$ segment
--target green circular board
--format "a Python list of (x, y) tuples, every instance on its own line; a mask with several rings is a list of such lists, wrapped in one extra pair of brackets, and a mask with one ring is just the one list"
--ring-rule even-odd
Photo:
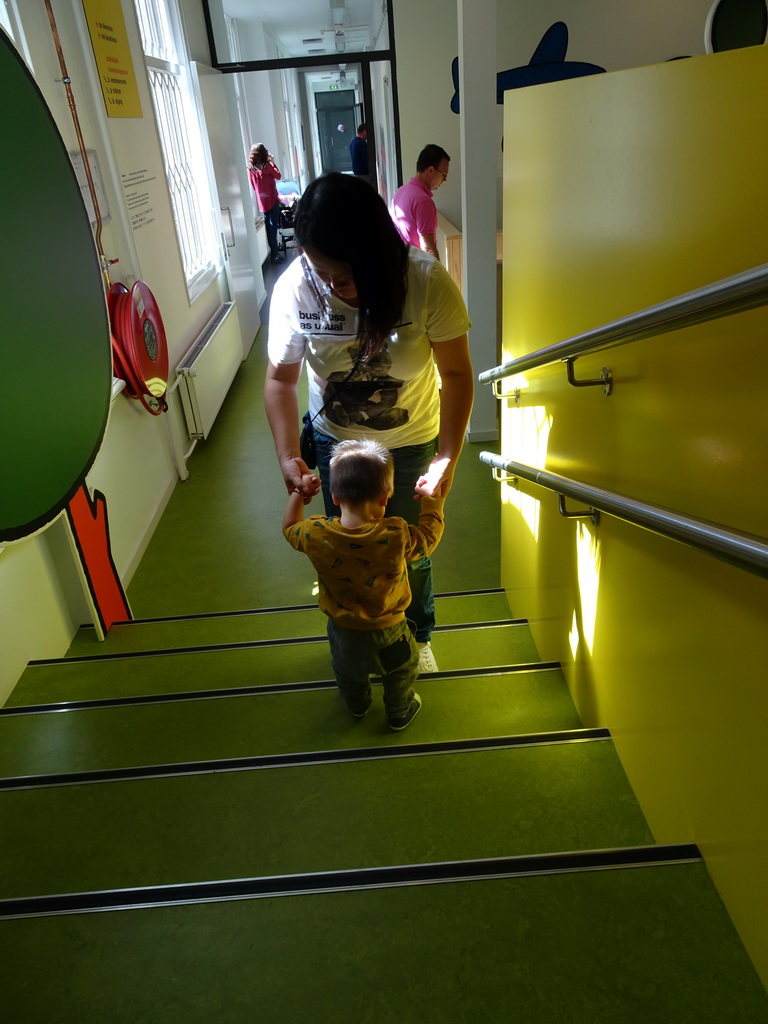
[(710, 12), (709, 25), (710, 42), (713, 53), (763, 44), (768, 30), (768, 7), (765, 0), (719, 0)]
[(91, 468), (105, 433), (111, 398), (112, 371), (110, 329), (99, 261), (89, 220), (68, 153), (41, 92), (7, 36), (0, 29), (0, 95), (2, 99), (3, 158), (0, 167), (0, 203), (3, 238), (0, 283), (0, 544), (20, 539), (42, 529), (66, 507)]

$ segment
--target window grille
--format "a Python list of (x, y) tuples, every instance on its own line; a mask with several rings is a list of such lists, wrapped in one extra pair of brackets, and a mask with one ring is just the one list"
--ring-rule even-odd
[(167, 0), (157, 0), (156, 4), (147, 0), (136, 0), (136, 8), (142, 40), (145, 55), (170, 63), (179, 63), (167, 5)]

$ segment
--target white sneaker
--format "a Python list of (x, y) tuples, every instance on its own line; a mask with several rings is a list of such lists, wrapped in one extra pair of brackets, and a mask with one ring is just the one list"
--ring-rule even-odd
[(439, 671), (431, 646), (431, 644), (428, 640), (426, 643), (418, 644), (419, 650), (419, 674), (435, 672)]

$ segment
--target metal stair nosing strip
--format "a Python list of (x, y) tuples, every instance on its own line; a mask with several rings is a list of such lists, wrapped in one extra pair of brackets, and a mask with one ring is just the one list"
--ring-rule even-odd
[[(232, 650), (241, 650), (323, 643), (327, 642), (327, 635), (310, 636), (237, 641), (112, 653), (79, 655), (61, 658), (32, 660), (28, 662), (28, 668), (64, 666), (87, 663), (104, 663), (122, 660), (202, 653), (213, 653)], [(502, 619), (436, 626), (433, 632), (449, 632), (485, 628), (496, 628), (528, 624), (528, 619)]]
[[(282, 683), (153, 694), (138, 695), (125, 697), (79, 700), (33, 705), (19, 705), (0, 708), (0, 718), (28, 715), (49, 714), (98, 709), (215, 699), (332, 689), (337, 686), (334, 680), (309, 680), (295, 683)], [(560, 662), (534, 662), (500, 666), (494, 666), (466, 669), (443, 670), (427, 674), (429, 679), (450, 679), (522, 674), (556, 670), (561, 668)]]
[[(128, 621), (115, 623), (116, 628), (131, 628), (136, 626), (175, 622), (218, 619), (277, 614), (289, 612), (314, 611), (318, 610), (317, 602), (284, 606), (273, 606), (258, 608), (211, 612), (206, 612), (132, 619)], [(504, 588), (489, 588), (478, 590), (446, 592), (435, 594), (435, 600), (451, 598), (497, 595), (505, 593)], [(84, 623), (78, 628), (83, 631), (96, 631), (92, 623)]]
[(361, 761), (482, 751), (534, 746), (611, 740), (610, 731), (604, 728), (589, 728), (517, 735), (389, 746), (309, 751), (168, 764), (0, 778), (0, 791), (6, 791), (171, 777)]
[(701, 862), (701, 854), (696, 844), (683, 843), (556, 853), (552, 853), (451, 862), (443, 862), (225, 880), (15, 898), (0, 900), (0, 920), (159, 907), (188, 904), (365, 890), (405, 886), (491, 880), (539, 875), (680, 865)]

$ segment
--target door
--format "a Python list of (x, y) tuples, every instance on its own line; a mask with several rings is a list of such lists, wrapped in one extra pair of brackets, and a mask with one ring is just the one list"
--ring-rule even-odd
[[(371, 184), (376, 188), (387, 203), (399, 185), (401, 172), (396, 134), (397, 106), (392, 66), (390, 61), (384, 59), (344, 65), (344, 78), (353, 88), (339, 88), (341, 76), (338, 71), (318, 67), (304, 73), (308, 91), (314, 98), (317, 135), (315, 139), (320, 155), (319, 169), (351, 173), (349, 145), (360, 123), (366, 123)], [(336, 79), (324, 88), (324, 79)]]
[(330, 90), (315, 93), (316, 114), (323, 171), (351, 172), (351, 157), (349, 151), (349, 145), (356, 132), (357, 124), (354, 118), (359, 117), (359, 108), (355, 103), (355, 91), (350, 89), (338, 90), (332, 86)]
[(258, 252), (258, 247), (249, 194), (245, 192), (247, 203), (243, 199), (244, 189), (250, 188), (246, 168), (246, 154), (241, 152), (240, 138), (232, 133), (227, 90), (231, 85), (220, 72), (199, 63), (192, 64), (204, 118), (219, 205), (220, 230), (231, 296), (236, 300), (242, 337), (244, 358), (248, 354), (261, 324), (259, 309), (266, 295)]

